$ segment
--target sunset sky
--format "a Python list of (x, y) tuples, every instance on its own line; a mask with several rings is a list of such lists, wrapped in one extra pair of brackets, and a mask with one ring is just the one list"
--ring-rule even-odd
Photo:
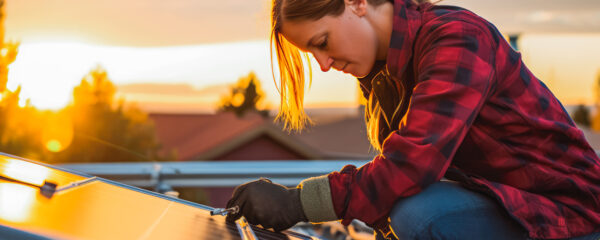
[[(17, 85), (22, 85), (22, 96), (30, 99), (34, 106), (46, 109), (55, 109), (65, 106), (70, 101), (72, 89), (86, 73), (98, 65), (104, 67), (115, 84), (119, 85), (120, 94), (130, 101), (138, 101), (147, 110), (176, 112), (203, 111), (211, 109), (221, 94), (225, 94), (228, 85), (253, 70), (261, 80), (269, 101), (275, 106), (279, 100), (271, 75), (268, 42), (270, 0), (223, 0), (219, 1), (193, 0), (166, 1), (162, 0), (6, 0), (6, 39), (21, 41), (19, 56), (10, 68), (8, 88), (15, 89)], [(596, 76), (600, 70), (600, 0), (512, 0), (502, 1), (480, 0), (444, 0), (442, 4), (463, 6), (491, 21), (505, 34), (521, 33), (520, 47), (526, 63), (539, 78), (548, 84), (558, 98), (566, 104), (591, 103), (594, 99), (592, 90)], [(322, 73), (316, 66), (313, 86), (307, 97), (307, 106), (355, 106), (357, 92), (355, 78), (333, 71)]]

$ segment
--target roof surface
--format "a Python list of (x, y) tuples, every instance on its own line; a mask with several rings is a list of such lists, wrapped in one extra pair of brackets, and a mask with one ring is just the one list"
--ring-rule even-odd
[(361, 159), (370, 160), (376, 155), (376, 151), (371, 146), (367, 136), (363, 115), (343, 115), (341, 116), (315, 117), (313, 120), (315, 125), (298, 134), (294, 134), (295, 137), (310, 146), (320, 150), (327, 158), (342, 159)]
[(240, 118), (229, 112), (214, 114), (151, 114), (150, 117), (155, 123), (157, 134), (159, 139), (163, 145), (163, 149), (166, 153), (171, 149), (176, 150), (178, 160), (200, 160), (218, 156), (213, 152), (223, 152), (223, 148), (230, 149), (240, 145), (240, 141), (249, 141), (266, 134), (282, 145), (302, 155), (307, 159), (370, 159), (376, 155), (367, 138), (365, 125), (362, 116), (352, 115), (317, 117), (313, 118), (315, 125), (309, 127), (300, 133), (282, 131), (282, 125), (273, 123), (273, 118), (265, 118), (255, 113), (249, 113)]
[(186, 160), (193, 159), (197, 156), (229, 141), (256, 127), (263, 125), (267, 120), (257, 114), (245, 114), (242, 118), (238, 118), (234, 113), (227, 112), (216, 114), (151, 114), (150, 117), (155, 123), (157, 134), (165, 150), (172, 149), (177, 151), (178, 160)]

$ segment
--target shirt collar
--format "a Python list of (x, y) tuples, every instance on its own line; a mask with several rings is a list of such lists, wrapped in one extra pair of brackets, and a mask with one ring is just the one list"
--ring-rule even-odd
[(386, 61), (377, 61), (368, 75), (362, 78), (358, 78), (366, 98), (372, 86), (371, 82), (377, 74), (386, 67), (389, 74), (392, 76), (400, 78), (406, 70), (408, 63), (412, 57), (413, 53), (413, 46), (418, 30), (421, 25), (421, 14), (419, 10), (419, 6), (411, 0), (394, 0), (394, 5), (393, 28), (389, 45)]
[(394, 8), (393, 27), (386, 61), (388, 70), (390, 75), (398, 77), (402, 76), (407, 67), (407, 65), (413, 55), (413, 46), (418, 30), (421, 25), (421, 14), (419, 11), (419, 6), (415, 4), (412, 0), (394, 0)]

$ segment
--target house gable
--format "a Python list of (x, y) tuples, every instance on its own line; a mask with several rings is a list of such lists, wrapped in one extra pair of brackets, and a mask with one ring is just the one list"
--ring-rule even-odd
[(294, 160), (305, 159), (306, 157), (300, 154), (270, 137), (268, 134), (263, 134), (258, 136), (252, 140), (240, 145), (228, 152), (215, 158), (215, 160)]

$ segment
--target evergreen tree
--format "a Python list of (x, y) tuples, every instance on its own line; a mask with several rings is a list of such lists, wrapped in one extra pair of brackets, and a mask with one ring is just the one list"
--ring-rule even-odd
[(573, 114), (573, 120), (579, 125), (584, 126), (589, 128), (591, 126), (590, 115), (588, 108), (585, 105), (581, 104), (579, 105), (578, 105)]
[(260, 86), (260, 82), (254, 73), (250, 72), (247, 76), (240, 78), (236, 84), (231, 87), (230, 94), (222, 98), (218, 106), (218, 111), (228, 111), (233, 112), (240, 117), (248, 111), (255, 111), (266, 117), (268, 116), (268, 109), (262, 105), (264, 105), (263, 101), (265, 95)]

